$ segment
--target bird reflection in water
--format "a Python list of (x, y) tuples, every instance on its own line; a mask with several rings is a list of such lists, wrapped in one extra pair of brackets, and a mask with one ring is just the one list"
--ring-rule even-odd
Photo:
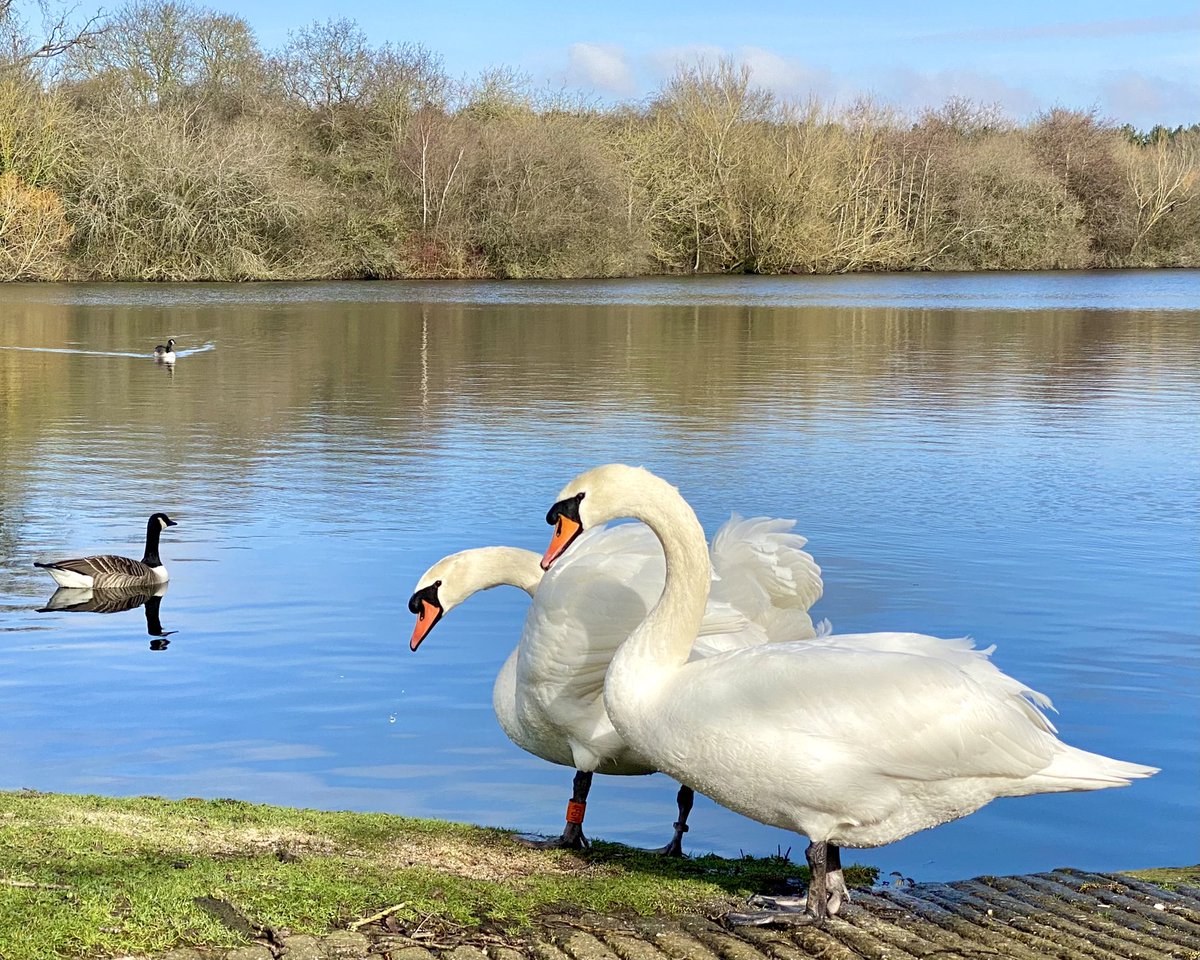
[(144, 605), (147, 634), (152, 638), (149, 645), (151, 651), (162, 651), (167, 649), (170, 642), (167, 638), (178, 631), (164, 631), (160, 619), (160, 604), (169, 584), (163, 583), (152, 590), (147, 587), (127, 589), (99, 588), (58, 588), (39, 612), (62, 612), (112, 614), (124, 612)]

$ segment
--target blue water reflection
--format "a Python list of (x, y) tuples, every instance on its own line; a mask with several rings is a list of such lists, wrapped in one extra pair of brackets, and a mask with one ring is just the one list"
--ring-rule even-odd
[[(418, 574), (444, 553), (489, 542), (543, 548), (545, 509), (567, 478), (610, 459), (644, 464), (679, 484), (711, 533), (733, 511), (796, 517), (825, 573), (827, 593), (815, 610), (842, 631), (909, 629), (997, 644), (996, 663), (1054, 698), (1064, 739), (1087, 749), (1163, 767), (1163, 774), (1125, 790), (1000, 801), (971, 817), (864, 855), (884, 869), (932, 879), (1073, 865), (1100, 869), (1200, 860), (1197, 836), (1200, 707), (1200, 430), (1200, 273), (1144, 273), (681, 279), (562, 284), (376, 284), (5, 287), (0, 357), (0, 788), (220, 796), (320, 807), (384, 810), (557, 832), (571, 774), (523, 754), (503, 737), (490, 710), (490, 683), (517, 637), (526, 599), (516, 590), (486, 592), (453, 612), (415, 656), (409, 653), (407, 598)], [(170, 648), (150, 651), (145, 607), (98, 617), (40, 611), (54, 586), (30, 562), (92, 548), (137, 554), (143, 518), (161, 508), (177, 520), (161, 550), (173, 577), (159, 610)], [(665, 843), (674, 817), (674, 785), (655, 778), (597, 778), (588, 812), (589, 834), (645, 845)], [(701, 801), (693, 815), (689, 849), (766, 853), (799, 841)], [(180, 358), (170, 377), (140, 352), (170, 334), (199, 352)]]

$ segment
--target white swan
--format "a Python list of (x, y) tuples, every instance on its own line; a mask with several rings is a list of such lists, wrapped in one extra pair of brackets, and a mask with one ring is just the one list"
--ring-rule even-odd
[[(415, 651), (441, 617), (476, 592), (506, 583), (521, 588), (534, 597), (518, 644), (496, 678), (492, 702), (502, 729), (516, 745), (540, 758), (577, 769), (563, 835), (539, 846), (584, 846), (582, 822), (593, 773), (641, 776), (657, 769), (623, 742), (608, 719), (602, 697), (605, 673), (613, 653), (644, 617), (660, 594), (665, 577), (664, 555), (652, 532), (642, 524), (629, 524), (607, 529), (594, 529), (581, 538), (572, 556), (543, 577), (538, 554), (516, 548), (492, 547), (463, 551), (440, 560), (422, 575), (408, 606), (418, 616), (409, 646)], [(760, 518), (744, 520), (735, 515), (716, 535), (710, 555), (706, 547), (706, 577), (713, 577), (713, 590), (689, 656), (710, 656), (727, 650), (787, 637), (815, 635), (806, 609), (821, 596), (820, 570), (803, 548), (804, 538), (791, 532), (795, 521)], [(674, 836), (661, 852), (680, 856), (693, 796), (690, 787), (682, 786), (677, 796), (678, 814)]]
[(666, 558), (666, 583), (658, 603), (612, 659), (603, 697), (616, 731), (657, 768), (729, 808), (764, 823), (806, 834), (812, 879), (806, 906), (808, 918), (821, 919), (838, 909), (843, 895), (838, 847), (873, 847), (966, 815), (997, 797), (1116, 787), (1157, 772), (1155, 768), (1115, 760), (1065, 745), (1039, 709), (1050, 701), (999, 671), (966, 640), (946, 641), (914, 634), (860, 634), (758, 646), (689, 662), (689, 649), (703, 615), (708, 577), (703, 532), (692, 510), (674, 487), (643, 469), (613, 464), (588, 471), (565, 486), (547, 518), (556, 528), (542, 566), (552, 565), (584, 530), (618, 517), (633, 517), (646, 523), (661, 540)]

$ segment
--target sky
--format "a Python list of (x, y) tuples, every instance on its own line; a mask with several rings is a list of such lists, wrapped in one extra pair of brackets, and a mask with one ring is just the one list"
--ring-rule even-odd
[(1200, 120), (1200, 2), (1196, 0), (1149, 0), (1140, 4), (1110, 0), (1008, 0), (999, 5), (937, 0), (912, 5), (876, 0), (840, 4), (762, 0), (748, 4), (697, 0), (684, 4), (629, 0), (602, 2), (447, 0), (433, 4), (355, 0), (191, 0), (193, 5), (245, 17), (266, 51), (282, 46), (290, 32), (327, 19), (353, 18), (372, 43), (418, 43), (440, 56), (451, 78), (472, 78), (491, 67), (513, 67), (540, 88), (576, 91), (599, 102), (642, 101), (660, 87), (681, 62), (729, 58), (749, 66), (755, 83), (791, 100), (847, 106), (865, 96), (914, 115), (956, 96), (999, 107), (1014, 120), (1026, 120), (1049, 108), (1096, 109), (1104, 118), (1139, 127), (1189, 125)]
[(864, 95), (913, 112), (943, 103), (952, 94), (999, 106), (1019, 121), (1055, 106), (1097, 110), (1105, 117), (1140, 127), (1200, 123), (1200, 4), (1195, 0), (1159, 0), (1152, 2), (1009, 0), (1003, 3), (977, 4), (939, 0), (923, 3), (822, 3), (763, 0), (749, 4), (698, 0), (686, 4), (628, 0), (602, 2), (445, 0), (436, 4), (380, 3), (369, 0), (297, 0), (282, 6), (273, 0), (197, 0), (201, 4), (246, 17), (266, 49), (283, 44), (289, 32), (317, 20), (346, 17), (356, 20), (373, 42), (418, 42), (441, 56), (451, 76), (472, 76), (489, 67), (505, 65), (528, 74), (536, 83), (582, 91), (604, 101), (641, 99), (652, 93), (682, 60), (727, 56), (750, 65), (756, 82), (785, 97), (847, 104)]

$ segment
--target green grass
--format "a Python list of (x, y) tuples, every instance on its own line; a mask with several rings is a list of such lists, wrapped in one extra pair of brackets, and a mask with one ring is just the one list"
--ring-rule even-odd
[[(582, 855), (559, 851), (532, 851), (515, 843), (505, 831), (386, 815), (289, 809), (224, 800), (113, 799), (91, 796), (0, 792), (0, 959), (5, 960), (58, 960), (69, 957), (160, 953), (179, 945), (231, 946), (244, 939), (198, 906), (194, 899), (207, 896), (231, 904), (254, 924), (319, 935), (398, 903), (394, 916), (404, 929), (422, 923), (425, 929), (515, 928), (533, 922), (541, 913), (568, 910), (670, 914), (723, 909), (750, 892), (776, 890), (805, 881), (808, 871), (781, 857), (728, 859), (709, 856), (677, 861), (601, 842)], [(868, 884), (875, 878), (873, 869), (852, 867), (851, 883)]]
[(1127, 874), (1136, 878), (1157, 884), (1167, 889), (1173, 889), (1180, 886), (1200, 887), (1200, 865), (1193, 866), (1153, 868), (1144, 870), (1126, 871)]

